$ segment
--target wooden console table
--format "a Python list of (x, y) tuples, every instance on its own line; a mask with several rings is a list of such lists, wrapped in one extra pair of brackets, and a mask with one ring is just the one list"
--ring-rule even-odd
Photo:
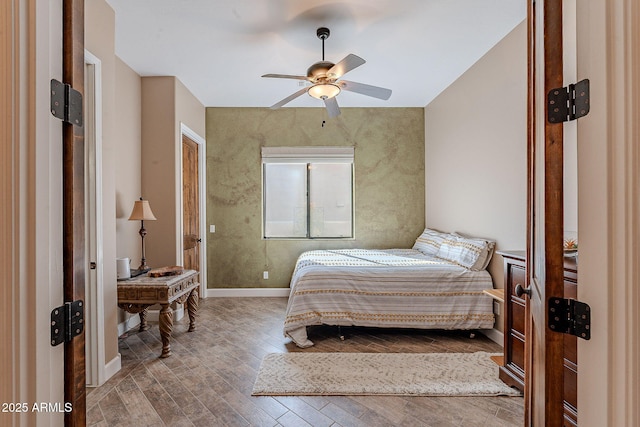
[(146, 318), (147, 308), (158, 303), (162, 307), (159, 316), (159, 328), (163, 346), (160, 358), (171, 356), (170, 338), (173, 327), (173, 313), (169, 305), (175, 302), (182, 303), (186, 302), (190, 323), (188, 331), (195, 331), (195, 322), (199, 300), (199, 272), (192, 270), (186, 270), (182, 275), (159, 277), (149, 277), (145, 275), (123, 281), (117, 281), (118, 306), (129, 313), (139, 313), (140, 319), (140, 332), (149, 329)]

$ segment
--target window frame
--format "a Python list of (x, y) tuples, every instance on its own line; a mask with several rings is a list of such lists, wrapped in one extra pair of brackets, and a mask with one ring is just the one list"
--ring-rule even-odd
[[(262, 181), (262, 240), (355, 240), (355, 164), (354, 147), (262, 147), (261, 169)], [(267, 187), (266, 164), (285, 164), (287, 163), (302, 164), (306, 165), (306, 193), (305, 197), (306, 205), (306, 236), (266, 236), (267, 202)], [(312, 215), (310, 168), (314, 164), (320, 163), (331, 164), (341, 163), (350, 165), (350, 236), (312, 236), (312, 228), (311, 215)]]

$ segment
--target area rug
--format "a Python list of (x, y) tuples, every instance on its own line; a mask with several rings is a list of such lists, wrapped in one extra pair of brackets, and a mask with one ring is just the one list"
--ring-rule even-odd
[(498, 377), (498, 366), (490, 358), (493, 354), (485, 352), (465, 353), (310, 353), (296, 352), (292, 353), (273, 353), (264, 357), (251, 395), (402, 395), (425, 396), (521, 396), (520, 392), (504, 384)]

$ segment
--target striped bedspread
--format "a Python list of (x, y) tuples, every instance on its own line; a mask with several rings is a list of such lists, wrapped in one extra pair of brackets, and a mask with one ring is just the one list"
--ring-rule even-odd
[(289, 298), (284, 325), (284, 334), (302, 348), (314, 345), (307, 337), (306, 326), (325, 324), (332, 325), (435, 329), (485, 329), (493, 327), (494, 319), (491, 298), (481, 291), (494, 287), (488, 271), (472, 271), (441, 259), (410, 249), (369, 250), (360, 249), (318, 250), (306, 252), (299, 257), (291, 279)]

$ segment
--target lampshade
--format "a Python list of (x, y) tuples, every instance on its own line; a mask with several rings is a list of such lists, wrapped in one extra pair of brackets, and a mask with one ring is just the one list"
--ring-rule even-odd
[(139, 200), (135, 202), (133, 209), (129, 218), (129, 220), (157, 220), (153, 213), (147, 200)]
[(323, 99), (321, 100), (332, 98), (339, 94), (341, 90), (338, 85), (326, 83), (320, 84), (316, 84), (310, 87), (307, 92), (311, 96), (318, 99)]

